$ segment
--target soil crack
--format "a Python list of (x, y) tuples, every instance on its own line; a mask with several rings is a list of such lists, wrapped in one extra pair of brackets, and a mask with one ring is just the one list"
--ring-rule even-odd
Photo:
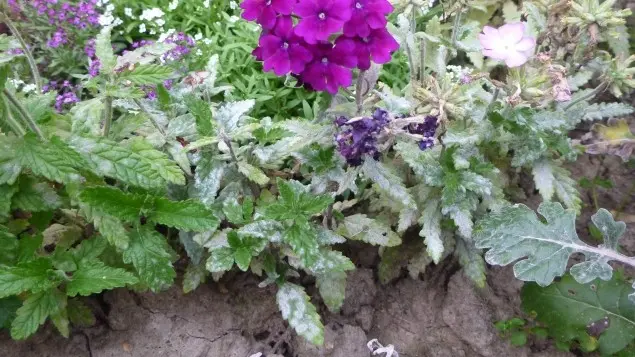
[(211, 338), (200, 336), (193, 335), (188, 332), (185, 332), (186, 335), (193, 338), (197, 339), (201, 339), (213, 344), (214, 343), (232, 333), (241, 331), (238, 329), (230, 329), (225, 332), (217, 336), (218, 337)]

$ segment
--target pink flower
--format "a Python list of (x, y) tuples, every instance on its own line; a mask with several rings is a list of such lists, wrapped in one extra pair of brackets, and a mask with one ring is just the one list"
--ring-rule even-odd
[(504, 25), (497, 29), (489, 26), (484, 26), (483, 33), (479, 34), (479, 40), (483, 48), (483, 54), (488, 57), (499, 60), (503, 60), (508, 67), (518, 67), (526, 63), (533, 53), (536, 45), (536, 39), (526, 35), (526, 23), (518, 22)]

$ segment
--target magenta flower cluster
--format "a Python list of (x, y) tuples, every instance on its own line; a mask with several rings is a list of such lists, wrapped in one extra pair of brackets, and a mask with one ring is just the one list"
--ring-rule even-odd
[(243, 18), (250, 21), (256, 21), (263, 29), (258, 48), (253, 52), (257, 59), (263, 61), (264, 71), (273, 71), (276, 75), (281, 76), (291, 73), (308, 87), (317, 91), (326, 91), (332, 94), (337, 93), (340, 87), (349, 87), (352, 82), (352, 69), (368, 70), (372, 62), (380, 64), (389, 62), (393, 52), (399, 48), (398, 43), (386, 29), (387, 21), (385, 17), (393, 11), (392, 5), (386, 0), (244, 0), (241, 4)]
[(53, 0), (30, 0), (30, 5), (36, 10), (38, 15), (47, 17), (49, 24), (56, 26), (56, 30), (51, 38), (48, 40), (47, 45), (53, 49), (70, 42), (69, 41), (65, 28), (69, 27), (82, 30), (86, 28), (99, 26), (99, 18), (100, 14), (97, 10), (97, 0), (86, 0), (77, 2)]

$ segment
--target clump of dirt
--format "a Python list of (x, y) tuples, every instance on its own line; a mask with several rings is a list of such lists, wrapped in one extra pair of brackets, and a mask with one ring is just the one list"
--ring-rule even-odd
[[(258, 278), (247, 274), (233, 276), (225, 285), (214, 283), (205, 284), (186, 296), (176, 287), (160, 294), (130, 292), (124, 289), (109, 292), (98, 298), (91, 298), (99, 322), (93, 327), (73, 330), (70, 339), (65, 339), (47, 325), (31, 341), (13, 342), (5, 333), (0, 335), (1, 355), (7, 357), (248, 357), (261, 352), (264, 357), (370, 357), (366, 342), (376, 338), (384, 345), (393, 344), (401, 357), (564, 357), (573, 355), (540, 345), (518, 348), (498, 336), (493, 324), (497, 321), (523, 315), (520, 309), (520, 290), (522, 283), (514, 278), (511, 268), (489, 268), (486, 288), (478, 289), (463, 275), (455, 261), (447, 261), (429, 268), (419, 280), (404, 278), (385, 286), (378, 283), (376, 272), (378, 257), (376, 247), (354, 246), (344, 247), (346, 252), (359, 268), (349, 275), (345, 301), (340, 313), (332, 314), (324, 308), (314, 288), (309, 289), (325, 323), (325, 346), (318, 348), (297, 337), (280, 316), (275, 300), (275, 287), (258, 288)], [(633, 184), (635, 169), (627, 167), (617, 159), (584, 156), (569, 168), (577, 179), (584, 177), (612, 178), (615, 186), (611, 189), (597, 189), (598, 205), (609, 209), (619, 208), (625, 214), (635, 215), (635, 200), (623, 197)], [(595, 212), (594, 199), (584, 190), (585, 207), (578, 221), (579, 232), (586, 233), (590, 215)], [(635, 252), (635, 224), (631, 221), (623, 244), (627, 251)], [(535, 208), (541, 200), (530, 184), (527, 188), (527, 204)]]

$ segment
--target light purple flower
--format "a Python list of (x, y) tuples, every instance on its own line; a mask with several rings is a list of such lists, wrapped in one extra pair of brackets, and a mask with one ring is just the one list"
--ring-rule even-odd
[(479, 34), (479, 40), (483, 48), (483, 55), (495, 59), (504, 61), (508, 67), (518, 67), (526, 63), (532, 55), (536, 45), (536, 39), (526, 35), (526, 24), (522, 22), (517, 22), (504, 25), (497, 29), (489, 26), (484, 26), (483, 33)]
[(365, 70), (369, 69), (372, 61), (378, 64), (383, 64), (389, 62), (391, 59), (392, 52), (396, 51), (399, 47), (398, 43), (390, 33), (384, 28), (371, 30), (368, 36), (364, 38), (355, 38), (356, 47), (355, 52), (358, 59), (358, 68)]
[(330, 36), (342, 30), (344, 23), (350, 19), (352, 15), (352, 0), (300, 0), (295, 8), (295, 12), (301, 19), (295, 29), (296, 34), (304, 38), (307, 43), (311, 44), (315, 44), (321, 41), (327, 41)]
[(358, 36), (363, 38), (369, 36), (371, 29), (376, 29), (385, 28), (387, 23), (386, 16), (393, 11), (393, 6), (386, 0), (353, 0), (351, 10), (352, 8), (352, 15), (349, 21), (346, 22), (343, 29), (345, 35), (351, 37)]
[(249, 21), (257, 21), (264, 29), (272, 29), (276, 24), (276, 19), (278, 15), (289, 15), (292, 13), (293, 9), (296, 4), (296, 0), (246, 0), (241, 3), (240, 7), (244, 10), (242, 17)]
[(357, 64), (357, 59), (354, 53), (355, 47), (355, 43), (351, 40), (345, 37), (341, 37), (336, 40), (334, 47), (331, 43), (323, 43), (313, 46), (312, 50), (313, 54), (313, 60), (306, 67), (301, 76), (302, 80), (310, 85), (315, 91), (327, 91), (332, 94), (336, 94), (340, 87), (347, 87), (351, 85), (352, 81), (352, 70)]
[(292, 22), (279, 23), (274, 30), (269, 34), (263, 34), (260, 39), (259, 43), (261, 50), (261, 56), (264, 60), (264, 71), (272, 71), (279, 76), (285, 75), (291, 72), (298, 74), (304, 70), (306, 64), (312, 60), (312, 53), (301, 43), (301, 39), (294, 35), (293, 30)]

